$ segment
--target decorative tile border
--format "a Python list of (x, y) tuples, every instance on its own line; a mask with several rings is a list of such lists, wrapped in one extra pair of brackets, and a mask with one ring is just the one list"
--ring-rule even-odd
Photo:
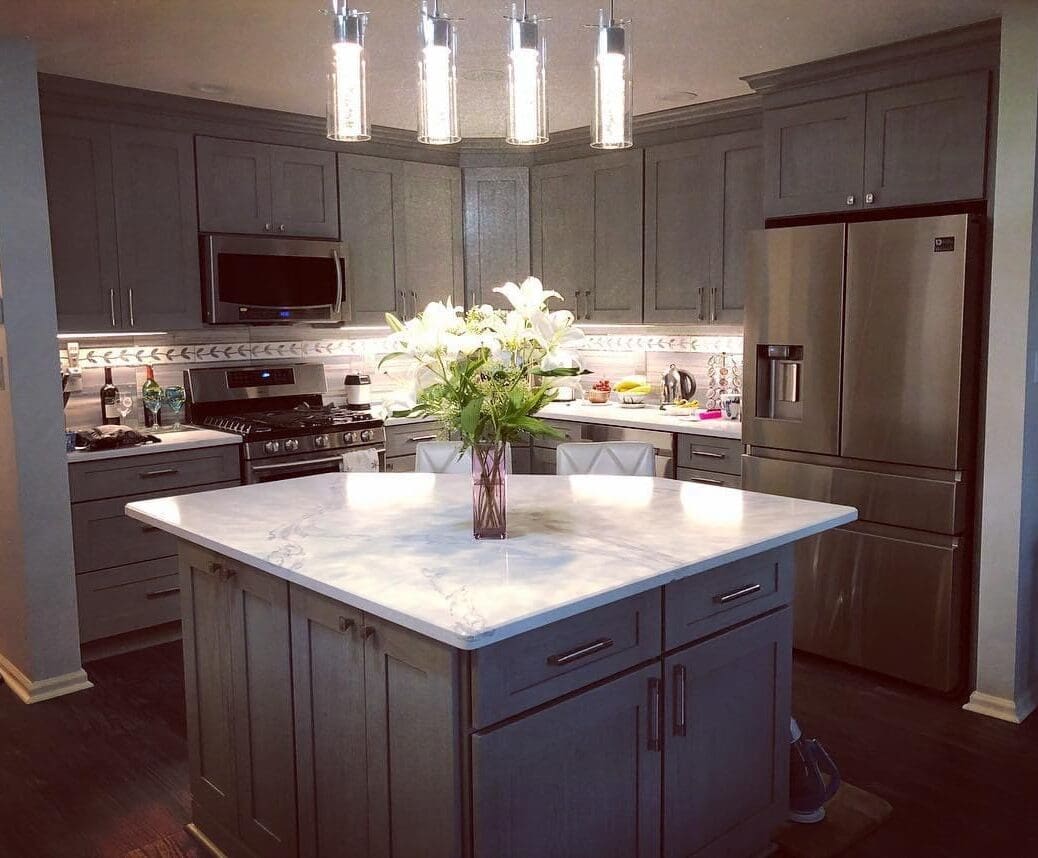
[[(202, 344), (80, 348), (80, 365), (85, 368), (234, 362), (241, 361), (319, 359), (331, 357), (373, 357), (389, 352), (388, 337), (367, 337), (318, 340), (222, 343)], [(590, 334), (580, 350), (603, 352), (677, 352), (742, 354), (742, 338), (677, 335), (606, 335)], [(67, 363), (67, 353), (62, 349), (60, 358)]]

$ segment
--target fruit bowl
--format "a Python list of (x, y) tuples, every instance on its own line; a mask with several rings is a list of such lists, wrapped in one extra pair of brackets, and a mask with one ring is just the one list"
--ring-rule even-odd
[(644, 405), (647, 394), (643, 393), (626, 392), (618, 393), (621, 404), (633, 406), (638, 405)]
[(610, 390), (590, 389), (586, 394), (588, 401), (593, 404), (604, 404), (608, 403), (610, 396)]

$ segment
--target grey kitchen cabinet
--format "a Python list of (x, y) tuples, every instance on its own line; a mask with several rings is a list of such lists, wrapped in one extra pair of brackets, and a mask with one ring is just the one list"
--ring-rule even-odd
[(384, 324), (386, 312), (406, 313), (402, 278), (398, 272), (396, 249), (404, 233), (402, 196), (403, 192), (402, 163), (396, 160), (340, 153), (338, 159), (342, 239), (346, 247), (349, 291), (352, 297), (353, 321), (359, 324)]
[(59, 331), (101, 332), (118, 328), (122, 315), (119, 279), (115, 213), (112, 203), (112, 160), (110, 127), (105, 123), (45, 114), (42, 125), (53, 263)]
[(527, 167), (479, 167), (463, 169), (465, 236), (465, 270), (467, 306), (485, 304), (510, 310), (508, 300), (492, 290), (508, 282), (520, 283), (531, 273), (530, 254), (530, 203), (529, 194), (530, 172)]
[(957, 200), (980, 199), (985, 196), (988, 110), (990, 75), (986, 70), (868, 93), (865, 130), (864, 207), (911, 205)]
[(187, 329), (201, 326), (201, 309), (192, 139), (190, 134), (94, 122), (60, 116), (44, 116), (43, 133), (59, 330), (82, 332)]
[(473, 789), (477, 797), (473, 817), (474, 855), (513, 858), (538, 855), (593, 855), (597, 858), (647, 858), (660, 855), (660, 830), (662, 759), (662, 681), (658, 662), (500, 727), (473, 735), (472, 744)]
[(188, 329), (201, 327), (200, 276), (193, 140), (189, 133), (112, 125), (112, 154), (119, 279), (122, 298), (121, 317), (130, 329), (151, 330)]
[(644, 167), (642, 150), (630, 150), (532, 167), (530, 185), (531, 219), (531, 251), (533, 272), (547, 287), (563, 294), (566, 307), (581, 321), (617, 323), (642, 321), (642, 236)]
[(789, 607), (668, 655), (664, 660), (664, 677), (670, 684), (663, 787), (663, 853), (664, 857), (750, 855), (785, 818), (787, 807), (791, 665), (791, 624)]
[(746, 287), (745, 250), (751, 230), (763, 227), (760, 169), (761, 149), (759, 132), (749, 131), (696, 139), (650, 148), (646, 154), (645, 275), (645, 322), (714, 322), (741, 323)]
[(396, 256), (398, 271), (398, 286), (410, 302), (410, 317), (422, 310), (427, 303), (450, 298), (456, 306), (462, 304), (464, 293), (464, 261), (461, 169), (454, 167), (405, 161), (402, 168), (403, 182), (402, 200), (403, 212), (403, 235), (398, 237)]
[(189, 763), (196, 821), (204, 821), (207, 835), (230, 855), (229, 842), (240, 841), (258, 858), (285, 858), (298, 855), (295, 789), (295, 755), (291, 740), (294, 731), (288, 585), (283, 581), (192, 547), (184, 547), (181, 556), (181, 581), (184, 610)]
[(335, 159), (335, 152), (208, 137), (197, 137), (195, 141), (197, 168), (199, 227), (202, 232), (256, 234), (272, 234), (320, 238), (339, 238), (339, 211)]

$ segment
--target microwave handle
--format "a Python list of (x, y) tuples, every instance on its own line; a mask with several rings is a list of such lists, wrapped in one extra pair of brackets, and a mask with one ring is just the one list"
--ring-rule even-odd
[(340, 315), (343, 301), (344, 285), (344, 272), (341, 258), (337, 249), (333, 249), (332, 252), (336, 270), (336, 275), (337, 289), (336, 302), (333, 311), (333, 315)]

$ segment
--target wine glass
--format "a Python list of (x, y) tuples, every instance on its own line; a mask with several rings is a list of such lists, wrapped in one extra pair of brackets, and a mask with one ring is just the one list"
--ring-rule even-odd
[(145, 406), (152, 415), (154, 425), (158, 427), (158, 415), (163, 403), (163, 390), (157, 385), (145, 385), (142, 391), (142, 400)]
[(163, 392), (163, 399), (168, 408), (173, 412), (174, 422), (172, 428), (173, 432), (181, 429), (180, 414), (184, 407), (186, 399), (185, 389), (180, 385), (166, 387)]
[(121, 423), (125, 425), (126, 418), (133, 409), (134, 401), (132, 394), (124, 390), (119, 390), (116, 402), (116, 406), (121, 418)]

